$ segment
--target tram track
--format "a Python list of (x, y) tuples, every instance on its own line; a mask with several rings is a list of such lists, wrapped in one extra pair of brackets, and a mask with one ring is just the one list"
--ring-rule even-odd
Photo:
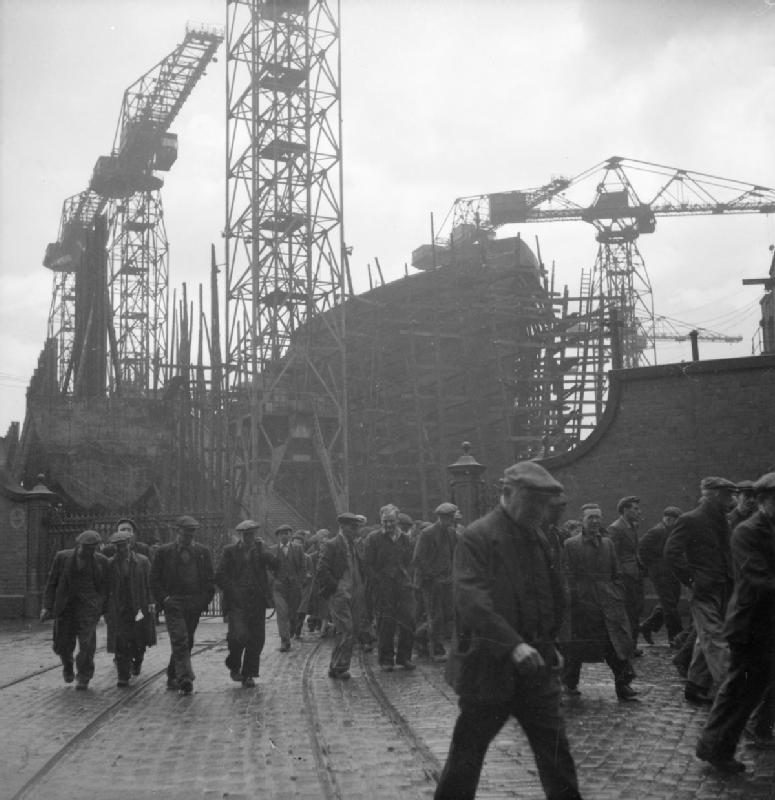
[[(97, 731), (111, 720), (121, 709), (130, 705), (141, 696), (163, 675), (166, 681), (166, 664), (165, 667), (136, 682), (122, 692), (115, 702), (103, 709), (91, 720), (67, 740), (23, 785), (11, 798), (11, 800), (27, 800), (35, 796), (31, 793), (61, 761), (71, 753), (84, 741), (88, 739)], [(225, 639), (219, 639), (215, 641), (200, 645), (192, 651), (192, 656), (201, 654), (225, 644)], [(55, 666), (21, 678), (0, 688), (4, 688), (58, 668)]]

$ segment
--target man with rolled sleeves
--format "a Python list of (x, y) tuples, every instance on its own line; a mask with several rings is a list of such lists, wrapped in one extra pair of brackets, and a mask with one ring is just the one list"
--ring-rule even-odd
[(223, 604), (222, 609), (228, 625), (227, 639), (228, 653), (225, 662), (233, 681), (242, 683), (245, 688), (255, 688), (255, 679), (259, 676), (260, 658), (265, 642), (266, 609), (274, 606), (266, 569), (277, 569), (278, 560), (255, 535), (261, 526), (253, 520), (244, 520), (235, 527), (240, 538), (238, 542), (225, 546), (215, 574), (215, 582), (222, 589)]
[(664, 549), (665, 560), (681, 582), (690, 589), (690, 609), (697, 636), (688, 672), (684, 695), (688, 702), (698, 704), (712, 704), (714, 690), (725, 680), (729, 663), (729, 649), (723, 634), (724, 619), (733, 584), (732, 556), (730, 546), (730, 533), (727, 515), (735, 505), (736, 485), (727, 479), (712, 476), (702, 479), (700, 486), (701, 494), (699, 505), (694, 509), (681, 515), (671, 531)]
[(316, 579), (321, 596), (327, 601), (331, 619), (335, 630), (334, 646), (330, 660), (329, 677), (336, 680), (350, 680), (350, 667), (353, 649), (359, 637), (365, 610), (365, 591), (362, 559), (356, 545), (361, 524), (359, 516), (346, 511), (338, 516), (339, 534), (325, 542), (317, 564)]
[[(697, 744), (696, 755), (722, 772), (733, 773), (744, 771), (745, 766), (734, 758), (736, 747), (750, 714), (772, 685), (775, 660), (775, 471), (764, 475), (752, 485), (759, 511), (736, 526), (731, 539), (731, 550), (734, 564), (735, 582), (724, 625), (724, 633), (730, 649), (730, 665), (728, 674), (720, 688)], [(768, 747), (774, 747), (775, 743), (770, 738)], [(764, 738), (758, 746), (766, 746)]]
[(659, 631), (664, 623), (669, 643), (673, 646), (675, 639), (682, 631), (682, 625), (678, 611), (681, 589), (681, 583), (664, 559), (664, 547), (670, 532), (682, 511), (674, 506), (669, 506), (664, 509), (661, 522), (650, 529), (639, 539), (637, 555), (640, 562), (648, 574), (657, 595), (658, 601), (651, 613), (640, 625), (640, 632), (646, 642), (653, 645), (652, 634)]
[(457, 507), (452, 503), (444, 502), (435, 509), (437, 521), (422, 530), (415, 545), (413, 561), (423, 600), (423, 604), (427, 618), (429, 656), (433, 661), (442, 662), (446, 661), (446, 652), (443, 644), (445, 621), (452, 607), (452, 572), (453, 558), (457, 540), (454, 518)]
[(607, 533), (613, 542), (621, 572), (624, 591), (625, 606), (633, 638), (633, 655), (642, 656), (642, 652), (636, 647), (640, 625), (640, 619), (644, 606), (644, 596), (643, 577), (637, 556), (638, 540), (638, 527), (641, 519), (640, 498), (636, 496), (628, 496), (620, 499), (617, 505), (618, 519), (607, 527)]
[[(76, 689), (85, 690), (94, 673), (94, 657), (96, 649), (96, 629), (99, 617), (103, 614), (108, 593), (108, 560), (97, 551), (102, 539), (95, 530), (85, 530), (75, 538), (75, 548), (62, 550), (56, 553), (52, 563), (43, 597), (43, 607), (40, 614), (40, 622), (54, 617), (53, 640), (53, 650), (60, 657), (63, 667), (63, 678), (66, 683), (76, 682)], [(76, 641), (78, 645), (78, 655), (74, 657)]]
[(186, 515), (176, 519), (177, 536), (175, 540), (160, 547), (153, 562), (151, 573), (151, 589), (157, 603), (164, 612), (171, 648), (171, 656), (167, 669), (167, 689), (178, 689), (181, 694), (190, 695), (193, 691), (194, 673), (191, 661), (191, 652), (200, 616), (207, 608), (214, 595), (214, 580), (212, 558), (209, 548), (193, 540), (199, 525), (198, 521)]
[(555, 800), (576, 800), (580, 799), (575, 768), (560, 712), (559, 659), (555, 639), (564, 614), (565, 598), (561, 581), (553, 566), (549, 545), (539, 527), (550, 498), (563, 490), (547, 471), (533, 462), (520, 462), (504, 471), (499, 507), (467, 527), (455, 552), (453, 586), (456, 623), (452, 652), (446, 668), (447, 679), (459, 695), (460, 713), (455, 725), (449, 753), (434, 796), (436, 800), (466, 800), (474, 797), (488, 746), (510, 716), (516, 717), (532, 748), (546, 797)]
[(298, 610), (301, 603), (303, 586), (307, 569), (304, 550), (297, 540), (292, 540), (293, 527), (284, 523), (275, 530), (275, 536), (278, 542), (273, 551), (278, 563), (274, 575), (273, 593), (281, 652), (289, 652), (291, 645), (291, 637), (296, 624)]

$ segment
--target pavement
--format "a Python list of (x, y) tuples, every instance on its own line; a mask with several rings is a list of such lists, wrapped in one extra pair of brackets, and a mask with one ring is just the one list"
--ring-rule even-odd
[[(164, 672), (170, 649), (163, 623), (159, 629), (159, 645), (148, 651), (142, 673), (129, 689), (117, 689), (112, 657), (105, 652), (105, 628), (100, 624), (95, 677), (85, 693), (63, 683), (58, 662), (50, 647), (51, 623), (0, 623), (0, 799), (102, 800), (296, 798), (335, 800), (431, 798), (439, 769), (444, 761), (456, 715), (456, 697), (443, 680), (443, 666), (419, 660), (417, 671), (379, 672), (373, 653), (354, 657), (350, 682), (334, 681), (326, 676), (332, 640), (306, 633), (287, 653), (280, 653), (275, 621), (270, 619), (257, 689), (247, 689), (231, 681), (224, 665), (226, 625), (219, 619), (204, 619), (199, 627), (193, 664), (197, 677), (194, 694), (186, 698), (167, 690)], [(579, 696), (564, 700), (568, 734), (585, 800), (686, 800), (693, 799), (775, 800), (775, 751), (757, 751), (741, 742), (737, 755), (748, 767), (742, 776), (724, 777), (694, 756), (694, 746), (708, 709), (687, 704), (666, 643), (658, 638), (635, 663), (639, 702), (617, 702), (610, 673), (605, 665), (584, 665)], [(544, 797), (529, 746), (517, 725), (509, 722), (490, 746), (477, 798), (539, 800)]]

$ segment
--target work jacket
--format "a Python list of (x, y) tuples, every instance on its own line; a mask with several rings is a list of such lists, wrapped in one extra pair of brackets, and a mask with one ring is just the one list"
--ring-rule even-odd
[(359, 576), (362, 577), (363, 571), (363, 565), (358, 549), (353, 542), (351, 546), (342, 532), (323, 543), (316, 570), (316, 581), (320, 595), (326, 599), (331, 598), (337, 591), (340, 581), (347, 571), (348, 565), (348, 549), (350, 550), (353, 561), (354, 569), (358, 570)]
[(701, 502), (696, 508), (681, 515), (677, 520), (667, 540), (664, 550), (665, 559), (681, 582), (692, 588), (693, 597), (701, 597), (705, 594), (715, 595), (720, 591), (727, 591), (732, 579), (732, 562), (730, 546), (730, 532), (727, 517), (723, 511), (705, 502)]
[(457, 543), (457, 536), (455, 530), (447, 530), (437, 521), (422, 530), (419, 535), (414, 550), (413, 562), (420, 586), (431, 584), (435, 582), (451, 582), (452, 574), (454, 553)]
[(466, 528), (455, 551), (453, 571), (453, 588), (455, 621), (452, 651), (446, 669), (447, 680), (460, 696), (493, 703), (509, 702), (518, 688), (526, 688), (517, 675), (511, 656), (516, 645), (526, 643), (540, 651), (548, 670), (556, 664), (555, 638), (560, 628), (565, 608), (565, 595), (546, 540), (538, 528), (529, 528), (516, 523), (500, 506)]
[(762, 657), (772, 657), (775, 644), (775, 522), (764, 515), (760, 510), (734, 528), (731, 540), (731, 549), (733, 558), (735, 578), (734, 590), (728, 606), (724, 629), (725, 635), (730, 644), (749, 644), (754, 643), (762, 648)]
[[(61, 616), (64, 612), (69, 601), (73, 599), (72, 586), (73, 572), (76, 566), (76, 549), (66, 549), (56, 553), (51, 566), (44, 595), (43, 607), (49, 610), (54, 618)], [(94, 585), (97, 598), (95, 609), (97, 613), (97, 619), (103, 613), (106, 599), (108, 594), (108, 559), (96, 552), (93, 557), (93, 571)]]
[[(164, 600), (168, 597), (180, 596), (184, 594), (179, 568), (179, 544), (177, 540), (159, 547), (151, 567), (151, 589), (160, 609), (163, 609)], [(198, 574), (198, 588), (190, 600), (199, 607), (201, 612), (205, 611), (213, 597), (215, 591), (212, 559), (210, 550), (197, 542), (192, 542), (189, 548), (196, 563)]]
[[(259, 605), (265, 609), (273, 607), (274, 602), (266, 569), (278, 569), (279, 563), (276, 555), (268, 550), (260, 539), (256, 539), (248, 559), (245, 558), (245, 549), (242, 541), (227, 545), (224, 549), (215, 574), (215, 581), (222, 591), (222, 609), (224, 616), (233, 608), (247, 608), (252, 604)], [(250, 573), (254, 592), (245, 592), (242, 588), (246, 572)]]

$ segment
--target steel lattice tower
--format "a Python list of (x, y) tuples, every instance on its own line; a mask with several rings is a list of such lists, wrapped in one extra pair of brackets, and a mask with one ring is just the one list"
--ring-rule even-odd
[[(232, 398), (242, 397), (242, 405), (229, 410), (234, 497), (256, 515), (262, 513), (283, 462), (314, 461), (322, 465), (331, 498), (336, 508), (346, 504), (343, 374), (343, 352), (333, 354), (328, 375), (312, 366), (313, 321), (338, 304), (344, 291), (343, 270), (339, 23), (339, 4), (320, 0), (227, 0), (227, 155), (225, 349), (224, 378)], [(343, 315), (328, 314), (323, 325), (343, 325)], [(341, 329), (334, 338), (342, 348)]]

